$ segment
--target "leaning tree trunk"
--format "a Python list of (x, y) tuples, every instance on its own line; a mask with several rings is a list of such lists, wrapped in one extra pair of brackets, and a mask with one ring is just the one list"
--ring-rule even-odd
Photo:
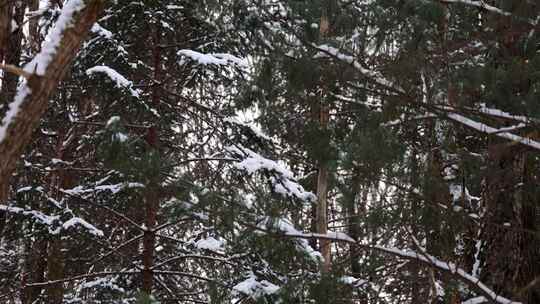
[[(23, 1), (17, 2), (4, 0), (0, 2), (0, 64), (6, 64), (17, 65), (20, 61), (22, 50), (22, 42), (23, 34), (22, 27), (26, 6)], [(2, 80), (0, 90), (0, 114), (4, 115), (8, 108), (8, 104), (13, 98), (17, 88), (18, 80), (18, 76), (4, 71), (2, 76)], [(9, 187), (9, 183), (0, 183), (0, 202), (8, 200)], [(19, 29), (13, 28), (14, 23)]]
[[(11, 175), (15, 169), (17, 161), (32, 138), (32, 134), (46, 110), (50, 98), (65, 75), (88, 33), (104, 7), (105, 0), (86, 0), (81, 10), (75, 10), (70, 24), (61, 30), (59, 34), (60, 40), (54, 51), (50, 49), (44, 50), (51, 57), (49, 63), (44, 67), (44, 71), (29, 72), (15, 69), (9, 69), (27, 78), (26, 85), (22, 87), (21, 94), (16, 103), (12, 102), (9, 106), (13, 109), (12, 116), (3, 118), (0, 128), (0, 155), (2, 155), (2, 162), (0, 162), (0, 188), (8, 184)], [(66, 2), (63, 13), (70, 12), (76, 2)], [(41, 53), (36, 56), (50, 57)]]

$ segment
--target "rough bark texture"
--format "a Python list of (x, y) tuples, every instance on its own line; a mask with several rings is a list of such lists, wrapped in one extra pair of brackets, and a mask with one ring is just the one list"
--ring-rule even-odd
[[(60, 280), (64, 278), (64, 265), (65, 267), (64, 259), (63, 244), (61, 236), (52, 236), (49, 242), (47, 261), (47, 280), (50, 281)], [(54, 304), (59, 304), (63, 303), (64, 287), (62, 283), (58, 283), (56, 284), (52, 284), (47, 286), (46, 290), (47, 298), (47, 303)]]
[(87, 2), (87, 6), (80, 12), (74, 16), (73, 25), (64, 31), (62, 37), (60, 45), (57, 52), (53, 57), (43, 76), (32, 75), (28, 81), (28, 85), (32, 92), (24, 100), (18, 114), (9, 125), (7, 129), (6, 136), (0, 143), (0, 155), (2, 155), (2, 162), (0, 162), (0, 185), (5, 185), (9, 183), (9, 179), (15, 168), (17, 161), (28, 143), (30, 142), (33, 131), (37, 127), (42, 116), (47, 109), (49, 97), (51, 96), (69, 68), (70, 64), (75, 57), (83, 41), (91, 28), (97, 19), (104, 6), (105, 1), (101, 0), (92, 0)]
[[(18, 2), (15, 2), (8, 5), (10, 11), (8, 15), (13, 23), (17, 24), (18, 28), (12, 28), (11, 23), (8, 29), (4, 42), (6, 43), (3, 49), (3, 55), (4, 63), (10, 65), (18, 66), (21, 59), (23, 34), (22, 25), (24, 22), (24, 15), (26, 8), (26, 3), (22, 1)], [(0, 103), (3, 107), (1, 113), (3, 114), (7, 108), (7, 104), (13, 100), (19, 80), (19, 76), (8, 72), (4, 72), (2, 86), (2, 90), (0, 96)]]
[[(538, 303), (540, 299), (540, 285), (533, 283), (540, 275), (540, 242), (536, 220), (538, 212), (537, 202), (539, 197), (525, 194), (536, 193), (530, 190), (538, 186), (535, 174), (528, 169), (526, 163), (528, 156), (523, 147), (499, 145), (491, 145), (489, 152), (489, 166), (485, 182), (484, 199), (486, 211), (484, 240), (486, 244), (485, 259), (485, 267), (481, 274), (481, 279), (491, 285), (495, 291), (504, 296), (521, 300), (525, 303)], [(532, 163), (529, 167), (535, 167)], [(527, 191), (522, 190), (529, 187)]]
[(27, 283), (44, 282), (45, 280), (45, 274), (47, 266), (47, 262), (46, 258), (47, 254), (47, 241), (44, 236), (38, 235), (35, 242), (27, 241), (25, 250), (26, 254), (25, 261), (25, 273), (22, 284), (24, 288), (22, 303), (27, 304), (35, 303), (35, 302), (41, 294), (42, 288), (38, 286), (34, 287), (27, 287)]
[[(35, 53), (39, 51), (41, 38), (39, 34), (38, 22), (38, 18), (31, 18), (29, 21), (29, 37), (30, 47), (34, 54)], [(31, 11), (37, 11), (39, 8), (39, 0), (28, 0), (28, 9)]]
[(0, 3), (0, 63), (4, 61), (5, 53), (7, 49), (9, 34), (11, 31), (11, 21), (12, 1), (8, 0), (1, 0)]
[[(23, 24), (24, 12), (26, 7), (24, 2), (0, 1), (0, 63), (15, 65), (19, 63), (21, 54), (22, 30), (17, 30), (13, 31), (12, 26), (12, 21), (16, 24)], [(8, 102), (12, 100), (17, 88), (18, 80), (18, 76), (11, 73), (3, 72), (0, 93), (0, 116), (6, 112)], [(0, 183), (0, 202), (8, 200), (9, 192), (9, 183)]]

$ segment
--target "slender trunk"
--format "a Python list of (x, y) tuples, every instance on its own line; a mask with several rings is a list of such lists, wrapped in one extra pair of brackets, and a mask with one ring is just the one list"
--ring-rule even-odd
[(146, 214), (145, 224), (146, 228), (143, 238), (143, 253), (142, 258), (143, 262), (142, 281), (142, 291), (148, 295), (152, 295), (152, 289), (154, 281), (154, 278), (152, 269), (154, 261), (155, 235), (154, 229), (157, 217), (158, 199), (157, 192), (154, 185), (147, 185), (145, 196)]
[[(361, 224), (360, 217), (365, 211), (365, 204), (367, 201), (367, 197), (368, 193), (367, 188), (362, 189), (360, 182), (358, 169), (355, 169), (352, 181), (350, 196), (346, 206), (348, 221), (348, 235), (355, 240), (359, 241), (361, 237), (360, 224)], [(358, 248), (352, 244), (350, 244), (349, 251), (350, 264), (352, 276), (357, 278), (361, 277), (361, 266)], [(351, 303), (356, 303), (363, 304), (368, 303), (368, 295), (362, 291), (358, 290), (359, 295), (357, 300), (351, 300)]]
[(4, 61), (6, 50), (7, 52), (9, 36), (11, 32), (12, 8), (14, 2), (9, 0), (0, 0), (0, 64)]
[(38, 286), (32, 287), (26, 287), (25, 285), (29, 283), (44, 282), (45, 280), (45, 274), (47, 267), (47, 259), (45, 258), (47, 255), (47, 241), (42, 235), (38, 235), (36, 241), (32, 242), (29, 240), (25, 240), (25, 269), (25, 273), (22, 284), (24, 289), (22, 303), (27, 304), (35, 303), (42, 291), (42, 288)]
[[(64, 260), (63, 243), (61, 235), (55, 235), (50, 238), (48, 247), (47, 264), (47, 280), (52, 281), (56, 280), (60, 280), (64, 278)], [(46, 286), (47, 303), (54, 304), (59, 304), (63, 303), (64, 287), (62, 283), (58, 283)]]
[[(24, 15), (26, 8), (26, 4), (23, 0), (18, 2), (15, 2), (11, 5), (7, 5), (12, 12), (10, 14), (12, 23), (16, 25), (16, 28), (8, 27), (9, 31), (4, 39), (6, 46), (2, 48), (3, 57), (5, 64), (8, 64), (18, 66), (20, 62), (22, 51), (22, 45), (23, 33), (22, 26), (24, 22)], [(2, 90), (0, 94), (0, 104), (4, 106), (2, 113), (6, 110), (6, 105), (13, 100), (19, 80), (19, 76), (8, 72), (4, 72), (2, 80)]]
[[(347, 204), (348, 228), (348, 235), (352, 238), (357, 241), (360, 239), (360, 229), (359, 212), (356, 210), (360, 208), (359, 204), (365, 204), (363, 193), (361, 194), (360, 183), (357, 170), (355, 170), (355, 175), (352, 180), (351, 190), (350, 197)], [(349, 255), (351, 266), (351, 271), (354, 277), (355, 276), (359, 275), (361, 270), (360, 267), (360, 262), (358, 256), (356, 247), (351, 243), (349, 250)], [(367, 195), (367, 191), (363, 191), (366, 193)], [(361, 196), (361, 199), (357, 199), (360, 197)]]
[[(152, 289), (154, 281), (154, 277), (152, 269), (154, 261), (154, 257), (156, 240), (156, 236), (154, 230), (156, 224), (159, 205), (159, 191), (158, 193), (159, 184), (157, 180), (159, 176), (153, 176), (148, 183), (146, 190), (145, 197), (146, 215), (145, 222), (146, 230), (143, 237), (143, 262), (142, 285), (142, 291), (148, 295), (152, 295)], [(152, 51), (153, 55), (154, 77), (155, 84), (152, 90), (152, 103), (156, 108), (160, 102), (161, 61), (161, 49), (160, 45), (161, 35), (160, 25), (156, 23), (156, 28), (153, 42), (154, 46)], [(159, 139), (158, 132), (156, 127), (151, 127), (148, 131), (146, 138), (147, 143), (150, 149), (149, 153), (159, 153)]]
[[(328, 228), (328, 220), (327, 216), (328, 210), (327, 194), (328, 190), (328, 180), (329, 174), (328, 169), (328, 164), (326, 160), (319, 160), (317, 183), (317, 233), (323, 234), (327, 234)], [(324, 260), (322, 272), (327, 272), (330, 270), (331, 262), (331, 244), (329, 240), (321, 239), (320, 241), (320, 251)], [(324, 92), (322, 92), (321, 96), (319, 112), (319, 124), (321, 129), (326, 129), (328, 124), (329, 116), (329, 108), (323, 101)], [(322, 13), (319, 27), (321, 39), (324, 39), (329, 34), (330, 26), (327, 7), (322, 7)], [(325, 86), (321, 83), (321, 87)], [(322, 87), (320, 91), (324, 91)]]
[[(37, 53), (39, 51), (40, 45), (40, 38), (38, 24), (39, 18), (34, 17), (29, 20), (29, 38), (30, 48), (33, 53)], [(30, 11), (37, 11), (39, 8), (39, 0), (28, 0), (28, 7)]]
[[(328, 168), (326, 164), (320, 164), (319, 169), (317, 185), (317, 233), (322, 234), (327, 234), (328, 219), (327, 218), (327, 199), (328, 177)], [(320, 242), (320, 251), (324, 259), (323, 267), (323, 271), (328, 272), (330, 268), (331, 263), (330, 244), (329, 240), (321, 239)]]
[[(65, 264), (66, 260), (64, 248), (66, 243), (62, 240), (62, 234), (49, 236), (47, 263), (47, 278), (49, 281), (60, 280), (65, 277)], [(52, 173), (51, 178), (51, 191), (50, 195), (55, 198), (56, 201), (63, 202), (63, 193), (58, 189), (67, 189), (72, 188), (76, 184), (74, 175), (69, 171), (60, 169)], [(60, 130), (59, 133), (55, 158), (68, 161), (73, 161), (73, 151), (72, 146), (75, 136), (75, 128), (65, 131)], [(51, 285), (47, 287), (47, 299), (48, 303), (59, 304), (63, 303), (64, 293), (64, 287), (62, 283)]]

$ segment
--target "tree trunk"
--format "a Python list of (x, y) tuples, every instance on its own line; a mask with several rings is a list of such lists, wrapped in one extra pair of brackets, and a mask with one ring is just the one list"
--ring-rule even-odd
[[(328, 220), (327, 216), (328, 210), (327, 194), (328, 190), (328, 164), (326, 160), (319, 160), (317, 183), (317, 233), (322, 234), (327, 234), (328, 230)], [(331, 244), (329, 240), (325, 239), (319, 239), (321, 254), (324, 260), (323, 265), (323, 272), (327, 272), (330, 270), (331, 262)], [(330, 28), (330, 24), (328, 15), (327, 4), (323, 2), (322, 12), (319, 26), (320, 36), (322, 40), (329, 34)], [(320, 88), (322, 92), (319, 104), (319, 124), (321, 129), (326, 129), (329, 121), (329, 107), (325, 105), (323, 100), (324, 93), (324, 89)]]
[[(19, 25), (23, 24), (25, 5), (23, 1), (16, 3), (12, 1), (5, 0), (0, 2), (0, 63), (18, 65), (22, 50), (22, 30), (13, 31), (12, 22)], [(12, 100), (16, 90), (18, 82), (18, 76), (3, 71), (0, 92), (0, 114), (4, 114), (7, 110), (7, 104)], [(4, 202), (8, 200), (9, 192), (9, 183), (0, 183), (0, 202)]]
[[(47, 260), (47, 280), (52, 281), (56, 280), (60, 280), (64, 278), (64, 261), (63, 242), (60, 235), (55, 235), (50, 238), (49, 242)], [(47, 298), (47, 303), (52, 304), (59, 304), (63, 303), (64, 290), (63, 283), (55, 283), (47, 286), (46, 290)]]
[(69, 68), (71, 62), (75, 57), (83, 41), (104, 7), (105, 1), (101, 0), (88, 0), (85, 7), (73, 17), (72, 26), (65, 29), (61, 34), (60, 44), (42, 75), (33, 74), (28, 77), (26, 95), (21, 95), (20, 106), (17, 113), (10, 119), (4, 118), (0, 127), (0, 155), (2, 155), (2, 162), (0, 162), (0, 184), (3, 188), (8, 183), (11, 175), (15, 169), (18, 160), (27, 144), (31, 141), (33, 132), (47, 108), (49, 99), (56, 89), (57, 85), (63, 78)]
[(142, 290), (145, 294), (150, 295), (152, 294), (152, 289), (154, 281), (153, 273), (152, 269), (154, 261), (155, 235), (154, 229), (157, 217), (158, 199), (158, 194), (154, 185), (149, 184), (146, 189), (145, 200), (146, 216), (145, 223), (146, 229), (143, 238), (143, 252), (142, 257), (143, 261), (142, 282)]
[(14, 2), (9, 0), (0, 0), (0, 63), (3, 63), (8, 46), (8, 42), (9, 36), (11, 32), (12, 8)]
[[(356, 210), (360, 208), (359, 204), (365, 204), (365, 196), (367, 196), (367, 191), (363, 191), (361, 194), (361, 189), (360, 181), (358, 177), (358, 171), (356, 168), (354, 171), (354, 176), (352, 180), (351, 190), (347, 205), (348, 227), (348, 235), (353, 239), (357, 241), (360, 239), (360, 224), (359, 215), (361, 213)], [(354, 277), (355, 276), (359, 275), (361, 270), (360, 267), (360, 263), (357, 252), (357, 248), (352, 243), (349, 249), (349, 255), (351, 266), (351, 271)]]
[(533, 283), (540, 275), (540, 240), (538, 236), (537, 217), (540, 210), (537, 204), (540, 197), (534, 189), (538, 187), (538, 181), (534, 172), (526, 167), (538, 169), (538, 165), (530, 163), (526, 166), (529, 155), (522, 147), (503, 144), (490, 145), (489, 154), (489, 166), (486, 177), (483, 198), (486, 210), (484, 221), (485, 265), (481, 273), (481, 279), (490, 285), (499, 294), (510, 298), (519, 299), (525, 303), (540, 303), (540, 285)]
[[(17, 25), (17, 28), (8, 27), (7, 37), (3, 38), (6, 44), (2, 49), (4, 63), (11, 65), (18, 66), (20, 62), (22, 51), (22, 47), (24, 16), (26, 8), (26, 3), (23, 1), (19, 1), (6, 6), (12, 11), (9, 14), (13, 23)], [(4, 71), (2, 85), (2, 90), (0, 94), (0, 103), (3, 107), (1, 112), (3, 115), (7, 108), (8, 103), (12, 101), (16, 91), (20, 76)]]
[[(328, 169), (326, 164), (320, 164), (319, 167), (317, 187), (317, 233), (322, 234), (327, 234), (328, 219), (327, 218), (327, 199), (328, 177)], [(324, 259), (323, 270), (326, 272), (330, 270), (331, 260), (330, 248), (330, 244), (329, 240), (321, 239), (320, 242), (320, 251)]]
[(25, 261), (25, 273), (22, 286), (24, 287), (22, 304), (30, 304), (35, 302), (41, 294), (42, 288), (37, 286), (35, 287), (25, 287), (25, 285), (30, 283), (45, 282), (45, 274), (47, 267), (47, 241), (44, 236), (38, 235), (35, 241), (25, 240), (25, 254), (26, 252)]
[[(154, 228), (156, 224), (160, 196), (158, 191), (159, 185), (158, 179), (159, 175), (151, 177), (147, 185), (145, 196), (146, 214), (145, 220), (146, 230), (143, 237), (143, 262), (142, 285), (142, 291), (150, 296), (152, 293), (152, 288), (154, 281), (153, 272), (151, 268), (153, 268), (156, 239)], [(154, 77), (155, 84), (152, 90), (152, 103), (156, 108), (160, 102), (160, 88), (159, 83), (161, 80), (161, 47), (159, 46), (161, 38), (160, 24), (157, 24), (153, 41), (154, 46), (152, 52), (153, 57)], [(150, 149), (149, 153), (154, 153), (159, 154), (159, 138), (157, 128), (153, 126), (148, 131), (146, 138), (147, 143)]]
[[(39, 32), (38, 23), (39, 19), (35, 17), (29, 20), (29, 37), (30, 49), (34, 54), (38, 52), (39, 51), (41, 38), (39, 34)], [(30, 11), (37, 11), (39, 8), (39, 0), (28, 0), (28, 7)]]

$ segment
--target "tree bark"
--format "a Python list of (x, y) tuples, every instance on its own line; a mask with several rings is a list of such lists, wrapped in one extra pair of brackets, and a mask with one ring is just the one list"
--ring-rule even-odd
[(105, 1), (101, 0), (88, 0), (84, 9), (77, 13), (73, 18), (72, 26), (65, 29), (62, 33), (59, 47), (47, 67), (43, 76), (32, 74), (27, 81), (27, 85), (30, 91), (23, 99), (18, 114), (6, 125), (1, 126), (5, 129), (5, 138), (0, 138), (0, 155), (2, 155), (2, 162), (0, 162), (0, 185), (3, 187), (9, 183), (9, 179), (15, 168), (18, 160), (24, 149), (31, 140), (33, 131), (37, 127), (42, 116), (47, 108), (49, 99), (56, 89), (59, 83), (63, 78), (69, 68), (70, 64), (75, 57), (82, 43), (104, 7)]
[(154, 185), (149, 184), (147, 187), (145, 196), (146, 214), (145, 224), (146, 228), (143, 238), (143, 253), (142, 258), (143, 262), (142, 281), (142, 291), (148, 295), (152, 295), (152, 289), (154, 281), (154, 277), (152, 269), (154, 261), (155, 235), (154, 229), (157, 217), (158, 199), (158, 194)]
[[(533, 189), (539, 186), (534, 173), (529, 171), (526, 165), (528, 156), (523, 147), (515, 146), (510, 147), (501, 144), (489, 146), (489, 166), (485, 182), (485, 188), (483, 196), (486, 210), (483, 239), (486, 245), (485, 258), (485, 265), (481, 274), (481, 279), (492, 286), (495, 291), (504, 296), (514, 298), (518, 298), (524, 303), (538, 303), (540, 299), (540, 286), (533, 283), (540, 275), (540, 242), (536, 220), (540, 209), (536, 205), (540, 197)], [(538, 166), (531, 165), (534, 169)], [(533, 287), (528, 286), (532, 283)]]
[(1, 0), (0, 3), (0, 63), (3, 63), (8, 44), (9, 35), (11, 31), (12, 9), (13, 1), (7, 0)]
[[(143, 237), (143, 262), (142, 285), (142, 291), (150, 296), (152, 293), (152, 289), (154, 281), (154, 275), (152, 269), (154, 261), (156, 238), (154, 228), (156, 224), (160, 195), (158, 191), (159, 187), (158, 176), (152, 176), (147, 184), (145, 196), (146, 213), (145, 222), (146, 230)], [(154, 46), (152, 52), (154, 71), (154, 80), (157, 84), (153, 86), (152, 93), (152, 102), (153, 106), (158, 107), (160, 100), (160, 88), (159, 83), (161, 80), (161, 47), (159, 46), (161, 38), (161, 29), (157, 23), (153, 42)], [(149, 149), (149, 153), (154, 153), (159, 154), (159, 138), (157, 128), (154, 126), (148, 129), (146, 139)]]
[[(317, 233), (322, 234), (327, 234), (328, 219), (327, 218), (327, 204), (328, 172), (328, 168), (326, 164), (320, 164), (319, 167), (317, 187)], [(330, 245), (330, 241), (325, 239), (320, 239), (320, 251), (324, 259), (323, 267), (323, 271), (328, 272), (330, 269), (331, 262)]]
[[(64, 261), (63, 242), (60, 235), (51, 236), (51, 238), (49, 241), (47, 261), (47, 281), (53, 281), (60, 280), (64, 278)], [(54, 304), (62, 304), (64, 295), (64, 288), (63, 283), (50, 284), (46, 289), (47, 299), (47, 303)]]
[[(327, 234), (328, 230), (328, 220), (327, 216), (328, 210), (327, 198), (328, 186), (328, 164), (326, 160), (319, 160), (317, 183), (317, 208), (316, 212), (317, 220), (317, 233), (322, 234)], [(323, 258), (324, 259), (322, 271), (327, 273), (330, 269), (331, 265), (331, 241), (324, 239), (320, 239), (320, 251)], [(330, 25), (327, 7), (327, 3), (323, 2), (322, 12), (319, 26), (320, 36), (322, 40), (329, 35), (330, 29)], [(323, 103), (323, 98), (324, 92), (323, 91), (319, 104), (319, 124), (321, 129), (326, 129), (329, 121), (329, 107)]]
[[(39, 34), (38, 22), (38, 18), (34, 17), (29, 20), (29, 38), (30, 48), (33, 53), (37, 53), (39, 51), (41, 38)], [(39, 0), (29, 0), (28, 3), (28, 7), (30, 11), (37, 11), (39, 8)]]

